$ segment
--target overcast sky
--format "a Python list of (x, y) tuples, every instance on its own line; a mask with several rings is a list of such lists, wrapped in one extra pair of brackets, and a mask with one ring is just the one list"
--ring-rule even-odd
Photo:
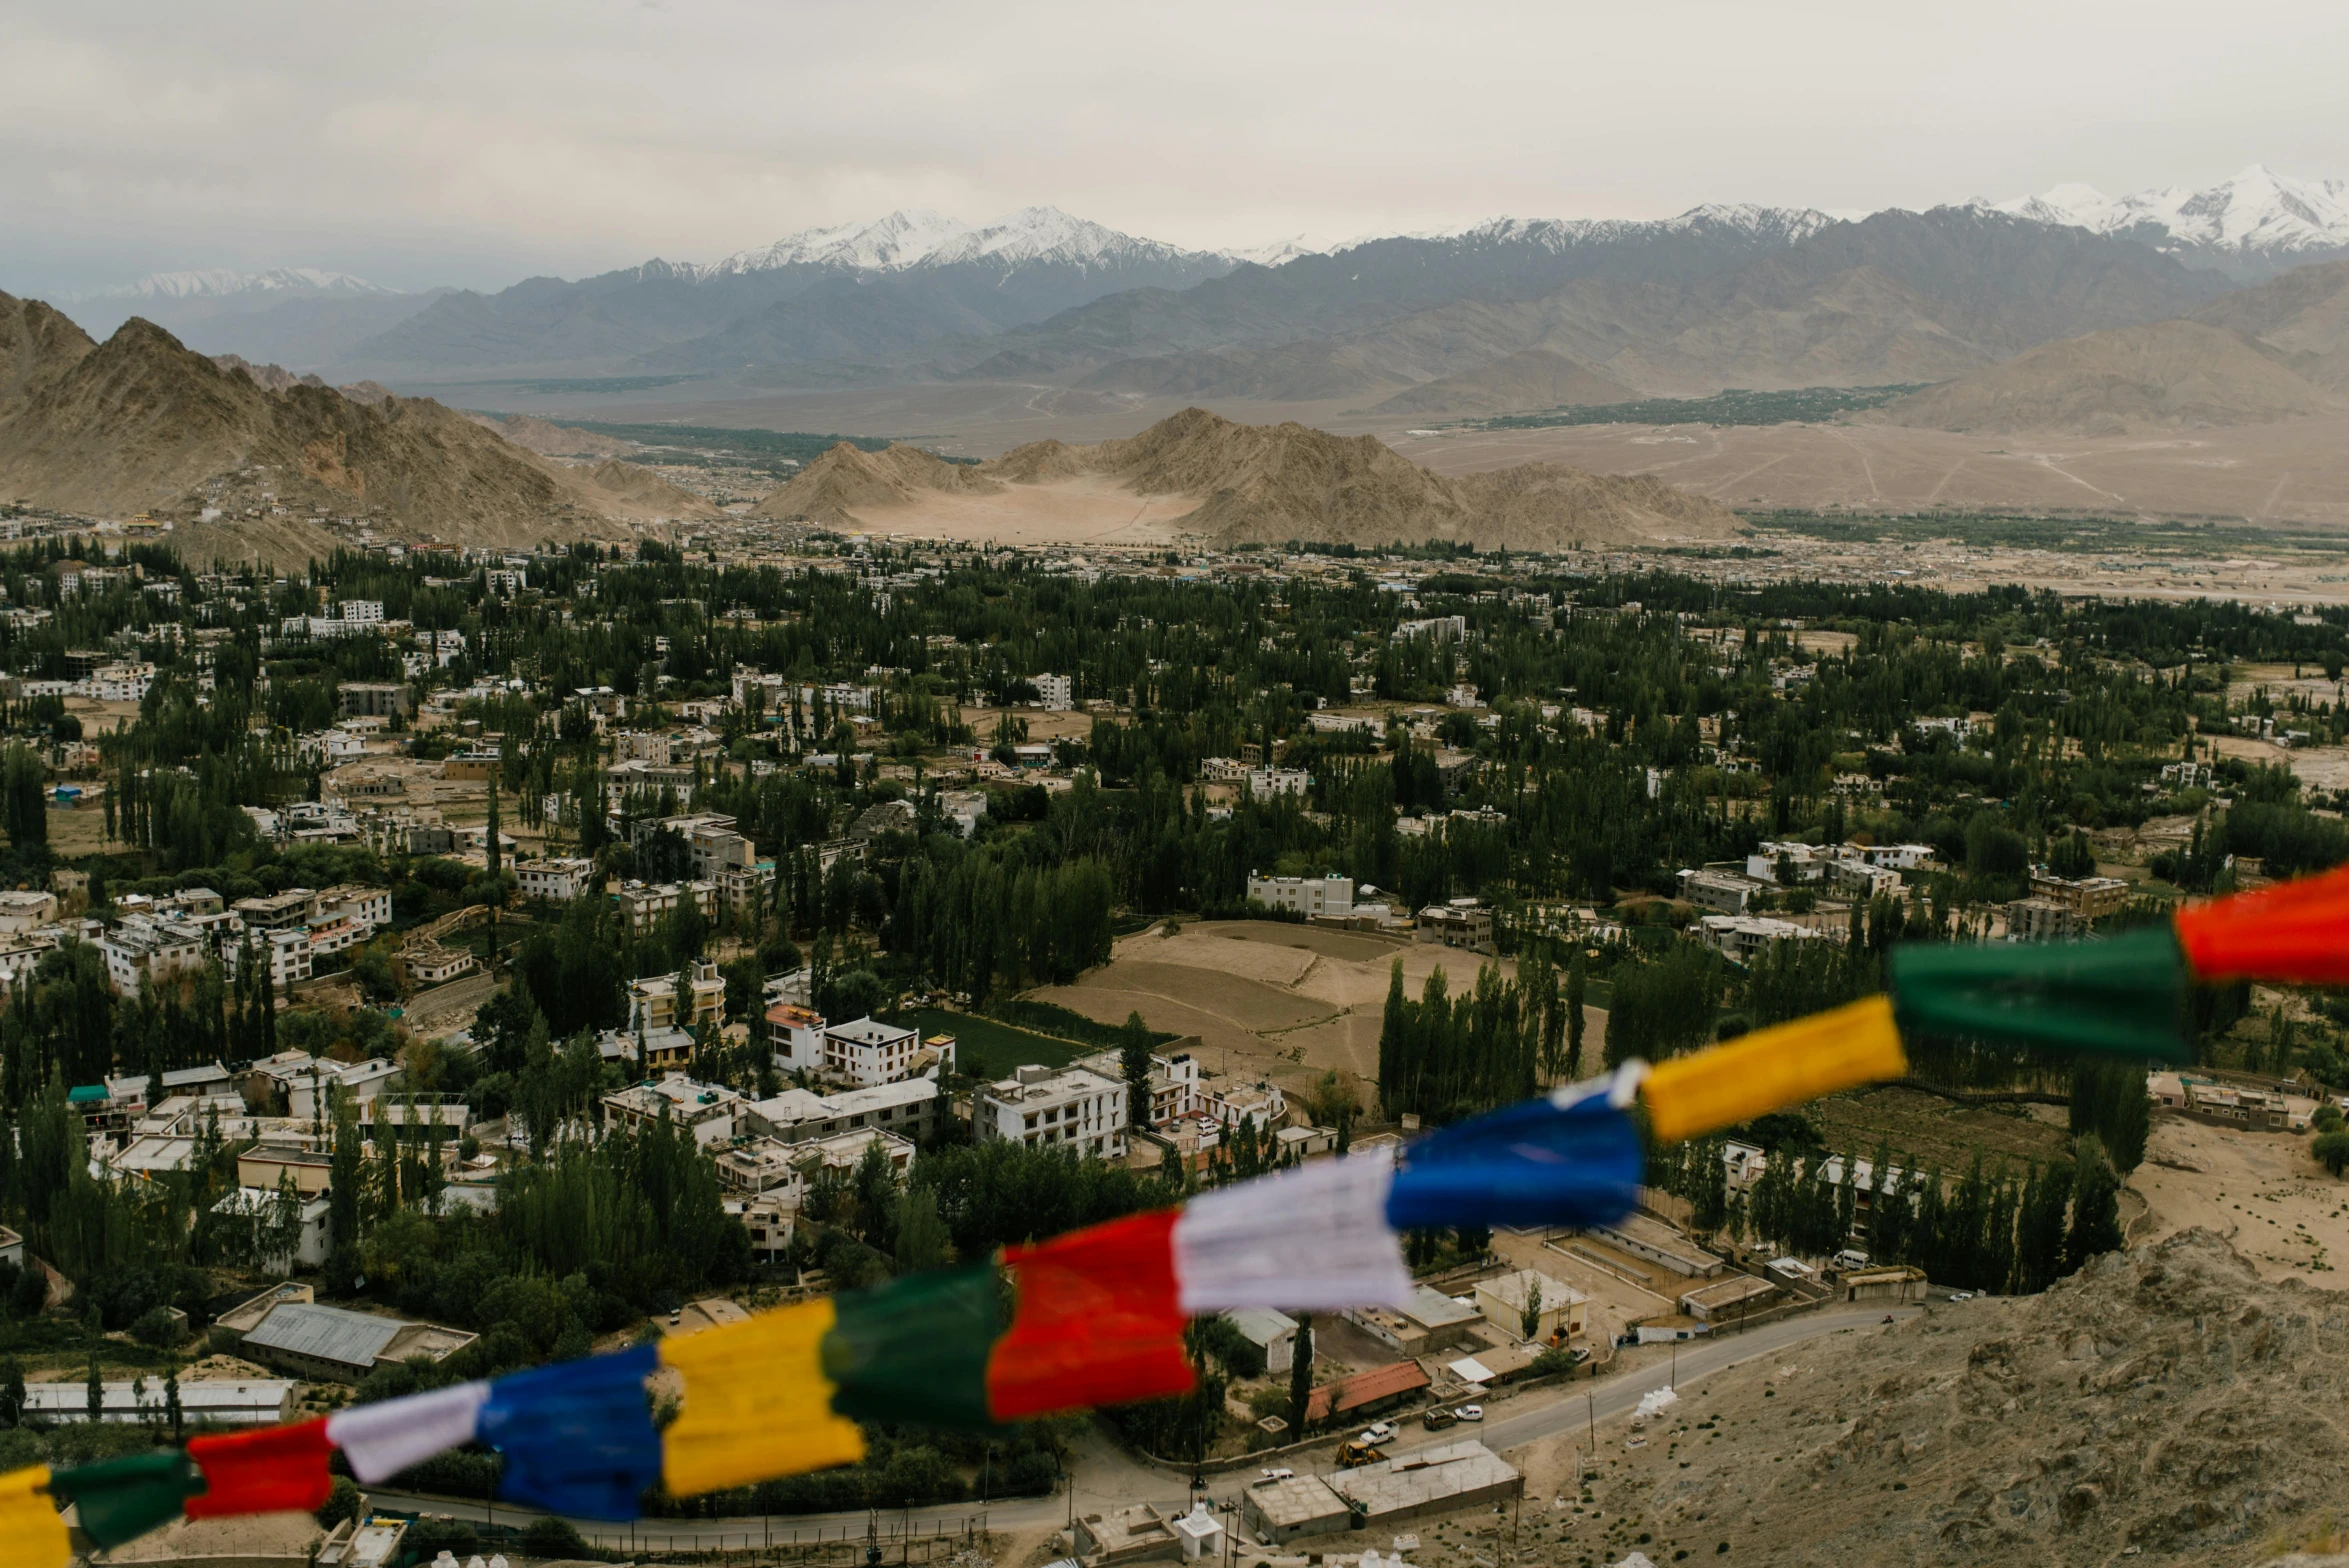
[(2349, 116), (2340, 112), (2349, 5), (2296, 0), (1987, 0), (1935, 8), (1853, 0), (1543, 0), (1394, 4), (1381, 0), (1193, 0), (1169, 7), (1009, 0), (984, 5), (816, 0), (393, 0), (393, 4), (0, 0), (0, 290), (62, 294), (169, 268), (304, 265), (354, 272), (394, 286), (501, 286), (533, 272), (577, 276), (655, 256), (703, 262), (799, 229), (923, 205), (973, 222), (1047, 203), (1128, 231), (1199, 247), (1428, 228), (1496, 215), (1649, 217), (1723, 200), (1861, 210), (2017, 195), (2076, 180), (2114, 191), (2215, 181), (2254, 161), (2298, 175), (2349, 176)]

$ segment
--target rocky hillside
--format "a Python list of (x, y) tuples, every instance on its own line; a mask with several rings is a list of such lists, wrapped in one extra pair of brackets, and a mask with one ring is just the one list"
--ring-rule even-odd
[(1630, 401), (1640, 396), (1637, 391), (1557, 352), (1539, 348), (1522, 350), (1480, 368), (1424, 382), (1378, 404), (1373, 412), (1436, 416), (1466, 416)]
[(834, 526), (856, 521), (857, 514), (912, 503), (926, 492), (968, 493), (999, 489), (1001, 485), (970, 464), (951, 464), (921, 449), (896, 442), (880, 452), (866, 452), (843, 440), (824, 452), (791, 480), (767, 496), (753, 510), (753, 515), (782, 519), (803, 519)]
[(515, 445), (549, 457), (627, 457), (641, 450), (637, 443), (625, 439), (554, 423), (528, 414), (497, 415), (470, 411), (467, 417)]
[(838, 444), (758, 507), (763, 516), (863, 524), (940, 492), (979, 493), (1090, 476), (1111, 478), (1141, 496), (1182, 496), (1197, 503), (1177, 524), (1225, 543), (1301, 540), (1369, 544), (1436, 539), (1471, 541), (1481, 548), (1555, 549), (1577, 544), (1631, 543), (1662, 537), (1725, 538), (1742, 530), (1738, 518), (1724, 508), (1645, 477), (1602, 477), (1562, 465), (1532, 464), (1478, 475), (1440, 476), (1414, 464), (1369, 436), (1342, 438), (1294, 423), (1248, 427), (1194, 407), (1132, 437), (1083, 447), (1051, 441), (1026, 445), (978, 467), (954, 465), (902, 444), (874, 454)]
[(1897, 400), (1883, 410), (1889, 422), (1952, 430), (1988, 432), (2045, 431), (2097, 435), (2221, 425), (2255, 424), (2339, 412), (2340, 400), (2295, 369), (2288, 354), (2236, 331), (2204, 322), (2171, 321), (2090, 334), (2039, 346), (2009, 360)]
[(0, 295), (0, 495), (103, 518), (144, 511), (201, 528), (206, 508), (220, 513), (194, 544), (238, 553), (248, 547), (234, 533), (248, 519), (361, 516), (381, 532), (451, 544), (523, 544), (553, 535), (623, 537), (629, 521), (710, 514), (706, 504), (637, 469), (606, 478), (550, 464), (434, 401), (384, 395), (373, 403), (279, 373), (274, 391), (241, 366), (226, 367), (188, 349), (152, 323), (133, 318), (101, 346), (47, 305)]
[[(2128, 1253), (2109, 1253), (2039, 1297), (1942, 1305), (1915, 1321), (1843, 1335), (1682, 1385), (1680, 1402), (1636, 1450), (1610, 1440), (1592, 1490), (1599, 1514), (1624, 1521), (1612, 1548), (1639, 1530), (1650, 1559), (1760, 1564), (1980, 1565), (2251, 1564), (2322, 1532), (2349, 1486), (2349, 1430), (2336, 1397), (2349, 1378), (2349, 1298), (2296, 1281), (2268, 1285), (2222, 1238), (2198, 1229)], [(1548, 1525), (1585, 1524), (1544, 1506)]]

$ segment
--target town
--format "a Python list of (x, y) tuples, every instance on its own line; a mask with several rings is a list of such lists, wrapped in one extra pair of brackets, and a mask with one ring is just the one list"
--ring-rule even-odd
[[(740, 552), (658, 545), (440, 554), (365, 539), (301, 571), (192, 568), (159, 530), (22, 538), (0, 562), (8, 749), (0, 762), (0, 1089), (19, 1134), (5, 1173), (0, 1407), (27, 1453), (97, 1456), (179, 1430), (273, 1423), (813, 1300), (1305, 1163), (1352, 1157), (1635, 1057), (1656, 1060), (1878, 991), (1893, 941), (2035, 941), (2131, 929), (2202, 893), (2258, 886), (2342, 859), (2344, 611), (1703, 577), (1458, 551), (1049, 554), (875, 542), (800, 528)], [(1500, 1504), (1579, 1553), (1654, 1543), (1619, 1498), (1686, 1378), (1752, 1335), (1788, 1346), (1981, 1297), (2040, 1294), (2161, 1213), (2148, 1141), (2187, 1128), (2253, 1162), (2282, 1147), (2313, 1194), (2347, 1163), (2345, 1016), (2330, 999), (2234, 985), (2197, 995), (2192, 1068), (2156, 1074), (1971, 1049), (1918, 1058), (1913, 1079), (1659, 1154), (1633, 1218), (1588, 1230), (1412, 1232), (1413, 1303), (1315, 1316), (1249, 1309), (1199, 1321), (1196, 1395), (1002, 1433), (877, 1432), (864, 1465), (647, 1508), (690, 1544), (758, 1519), (961, 1509), (1092, 1565), (1248, 1551), (1277, 1564), (1347, 1530), (1465, 1564)], [(320, 1560), (374, 1564), (487, 1549), (560, 1557), (627, 1539), (432, 1502), (484, 1495), (495, 1459), (464, 1452), (424, 1463), (366, 1506), (346, 1479)], [(2321, 1268), (2335, 1220), (2313, 1196), (2280, 1256)], [(1118, 1490), (1138, 1463), (1192, 1474), (1182, 1506)]]

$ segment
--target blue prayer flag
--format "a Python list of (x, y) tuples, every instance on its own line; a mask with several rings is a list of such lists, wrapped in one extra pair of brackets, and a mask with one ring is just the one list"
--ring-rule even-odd
[(562, 1362), (495, 1380), (478, 1418), (478, 1435), (505, 1457), (500, 1496), (557, 1514), (609, 1520), (631, 1520), (639, 1515), (641, 1493), (660, 1478), (662, 1453), (653, 1421), (644, 1381), (657, 1367), (657, 1348), (647, 1344), (627, 1351)]
[(1537, 1098), (1447, 1127), (1409, 1145), (1387, 1199), (1386, 1222), (1396, 1230), (1477, 1226), (1589, 1225), (1611, 1223), (1632, 1211), (1644, 1172), (1644, 1151), (1634, 1123), (1604, 1086)]

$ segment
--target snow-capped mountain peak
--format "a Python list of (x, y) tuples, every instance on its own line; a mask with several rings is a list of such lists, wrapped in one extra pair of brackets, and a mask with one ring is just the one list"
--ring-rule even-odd
[(920, 263), (941, 246), (969, 234), (968, 225), (924, 209), (899, 210), (877, 220), (801, 231), (763, 247), (736, 253), (706, 270), (716, 275), (765, 271), (793, 265), (831, 266), (866, 271), (897, 271)]
[(897, 271), (978, 262), (1014, 267), (1043, 263), (1091, 267), (1107, 262), (1180, 258), (1184, 253), (1176, 247), (1130, 236), (1048, 206), (1027, 207), (978, 228), (925, 210), (900, 211), (874, 222), (808, 230), (759, 249), (738, 253), (707, 270), (714, 274), (753, 272), (791, 265), (822, 265), (864, 271)]
[(273, 268), (247, 274), (229, 269), (204, 269), (155, 273), (133, 282), (77, 297), (81, 299), (187, 300), (252, 293), (353, 297), (397, 295), (404, 291), (388, 288), (345, 273), (309, 268)]
[(2086, 184), (2062, 184), (2041, 195), (1999, 203), (1998, 209), (2022, 217), (2144, 239), (2163, 251), (2236, 263), (2294, 265), (2322, 254), (2349, 250), (2349, 181), (2310, 179), (2279, 174), (2256, 163), (2219, 184), (2198, 190), (2180, 186), (2111, 197)]

